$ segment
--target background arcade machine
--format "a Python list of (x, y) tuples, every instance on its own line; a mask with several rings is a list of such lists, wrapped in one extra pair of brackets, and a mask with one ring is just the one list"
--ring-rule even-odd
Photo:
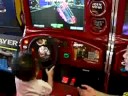
[[(105, 75), (104, 70), (104, 65), (107, 47), (108, 40), (110, 29), (110, 22), (111, 14), (112, 0), (98, 0), (100, 1), (94, 0), (76, 0), (58, 1), (54, 1), (34, 0), (23, 0), (24, 11), (26, 23), (24, 34), (20, 44), (21, 51), (28, 51), (32, 52), (35, 57), (39, 59), (42, 71), (45, 68), (50, 68), (55, 63), (55, 70), (54, 87), (52, 95), (65, 96), (65, 95), (78, 96), (78, 92), (76, 90), (76, 86), (80, 86), (82, 84), (86, 84), (90, 85), (99, 90), (103, 91), (104, 87), (104, 79)], [(41, 77), (45, 77), (44, 73)]]
[(121, 95), (124, 93), (122, 92), (127, 92), (128, 90), (128, 77), (127, 62), (128, 64), (127, 59), (128, 58), (127, 54), (128, 46), (127, 48), (128, 42), (128, 1), (126, 0), (115, 0), (117, 1), (116, 8), (115, 7), (116, 11), (115, 22), (118, 22), (116, 23), (115, 24), (115, 28), (114, 32), (115, 36), (114, 51), (113, 49), (114, 54), (113, 54), (111, 66), (112, 66), (110, 78), (109, 85), (109, 93), (115, 94), (119, 94)]
[(18, 36), (12, 36), (2, 35), (1, 33), (0, 38), (0, 78), (1, 76), (0, 81), (0, 96), (14, 96), (15, 92), (16, 94), (15, 84), (15, 80), (13, 75), (11, 71), (11, 62), (12, 58), (16, 56), (19, 50), (19, 45), (18, 47), (19, 41), (20, 39), (16, 37)]
[[(15, 4), (18, 4), (13, 1), (15, 0), (0, 0), (0, 96), (2, 96), (1, 92), (2, 93), (4, 93), (9, 96), (10, 96), (15, 93), (15, 84), (14, 77), (11, 72), (10, 69), (10, 62), (13, 57), (13, 55), (14, 57), (19, 50), (18, 49), (19, 46), (18, 45), (23, 33), (21, 29), (17, 20), (16, 13)], [(20, 10), (20, 7), (19, 8)]]

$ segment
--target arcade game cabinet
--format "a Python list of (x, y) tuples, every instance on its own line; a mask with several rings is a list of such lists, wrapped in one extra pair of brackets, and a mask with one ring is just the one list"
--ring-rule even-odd
[(113, 50), (114, 54), (112, 58), (112, 67), (110, 79), (109, 88), (109, 93), (114, 94), (112, 93), (118, 94), (122, 94), (123, 92), (127, 92), (128, 90), (128, 71), (127, 67), (128, 68), (127, 64), (128, 64), (127, 60), (128, 56), (127, 54), (128, 50), (128, 1), (126, 0), (117, 0), (116, 9), (116, 14), (117, 12), (116, 16), (117, 16), (115, 19), (117, 23), (114, 25), (116, 25), (115, 28), (115, 32), (114, 30), (115, 36), (114, 51)]
[[(48, 79), (43, 71), (45, 68), (49, 68), (55, 64), (54, 85), (52, 95), (59, 96), (64, 96), (69, 95), (74, 96), (78, 96), (78, 93), (76, 87), (82, 84), (87, 84), (97, 89), (98, 90), (103, 91), (104, 87), (104, 79), (105, 75), (104, 71), (107, 46), (110, 29), (110, 23), (112, 4), (112, 0), (56, 0), (23, 0), (23, 4), (24, 12), (26, 23), (25, 28), (24, 35), (20, 43), (21, 51), (27, 51), (32, 52), (33, 56), (38, 57), (42, 72), (42, 79)], [(45, 55), (45, 58), (41, 58), (41, 55)]]
[(16, 17), (15, 4), (14, 0), (0, 0), (0, 93), (6, 93), (6, 95), (11, 96), (11, 94), (14, 94), (16, 90), (15, 89), (15, 84), (14, 77), (11, 72), (10, 65), (11, 60), (16, 54), (19, 50), (18, 51), (19, 47), (18, 49), (19, 45), (19, 42), (21, 38), (23, 33), (18, 22)]
[(16, 36), (9, 36), (1, 34), (0, 37), (0, 96), (1, 96), (1, 92), (2, 93), (6, 94), (6, 96), (10, 96), (14, 95), (16, 91), (15, 86), (15, 80), (13, 75), (11, 71), (11, 62), (12, 58), (14, 58), (17, 54), (19, 50), (18, 46), (19, 42), (19, 38)]
[[(15, 0), (0, 0), (0, 35), (1, 33), (0, 38), (0, 50), (1, 50), (5, 49), (11, 51), (9, 50), (13, 50), (15, 51), (18, 46), (19, 46), (18, 43), (21, 38), (23, 33), (17, 20), (16, 13), (15, 3), (16, 5), (17, 3), (13, 1)], [(13, 48), (14, 46), (14, 49)]]

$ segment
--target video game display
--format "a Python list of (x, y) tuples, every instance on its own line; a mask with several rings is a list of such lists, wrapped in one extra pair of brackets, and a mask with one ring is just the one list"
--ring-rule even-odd
[(18, 22), (16, 18), (16, 14), (15, 9), (14, 0), (0, 0), (0, 27), (9, 27), (13, 28), (11, 27), (15, 28), (19, 27), (19, 26)]
[(128, 2), (125, 3), (127, 3), (126, 6), (125, 15), (125, 19), (123, 27), (123, 35), (128, 35)]
[(29, 0), (29, 7), (30, 7), (32, 23), (34, 27), (43, 28), (59, 28), (57, 29), (61, 28), (73, 30), (84, 30), (84, 21), (85, 23), (84, 16), (84, 12), (85, 14), (84, 10), (85, 4), (84, 0)]

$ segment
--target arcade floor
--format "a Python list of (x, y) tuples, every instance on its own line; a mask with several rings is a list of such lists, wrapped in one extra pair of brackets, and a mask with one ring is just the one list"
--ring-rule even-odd
[(110, 78), (109, 82), (109, 86), (108, 93), (112, 94), (116, 94), (122, 96), (122, 95), (124, 92), (128, 92), (128, 77), (124, 77), (118, 74), (112, 74), (112, 76)]
[(0, 70), (0, 96), (15, 96), (16, 91), (15, 87), (15, 83), (14, 76), (12, 75), (13, 74), (2, 70)]

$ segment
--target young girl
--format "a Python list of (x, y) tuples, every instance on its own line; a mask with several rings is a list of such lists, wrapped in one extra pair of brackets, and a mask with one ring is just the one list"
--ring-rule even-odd
[(48, 72), (47, 68), (46, 71), (48, 78), (48, 82), (46, 82), (41, 79), (36, 79), (36, 77), (38, 73), (39, 70), (38, 65), (36, 62), (36, 61), (32, 56), (32, 54), (28, 53), (24, 53), (22, 54), (21, 54), (16, 58), (13, 60), (12, 69), (13, 74), (14, 72), (15, 78), (15, 82), (16, 86), (17, 96), (48, 96), (52, 91), (53, 81), (54, 65)]

